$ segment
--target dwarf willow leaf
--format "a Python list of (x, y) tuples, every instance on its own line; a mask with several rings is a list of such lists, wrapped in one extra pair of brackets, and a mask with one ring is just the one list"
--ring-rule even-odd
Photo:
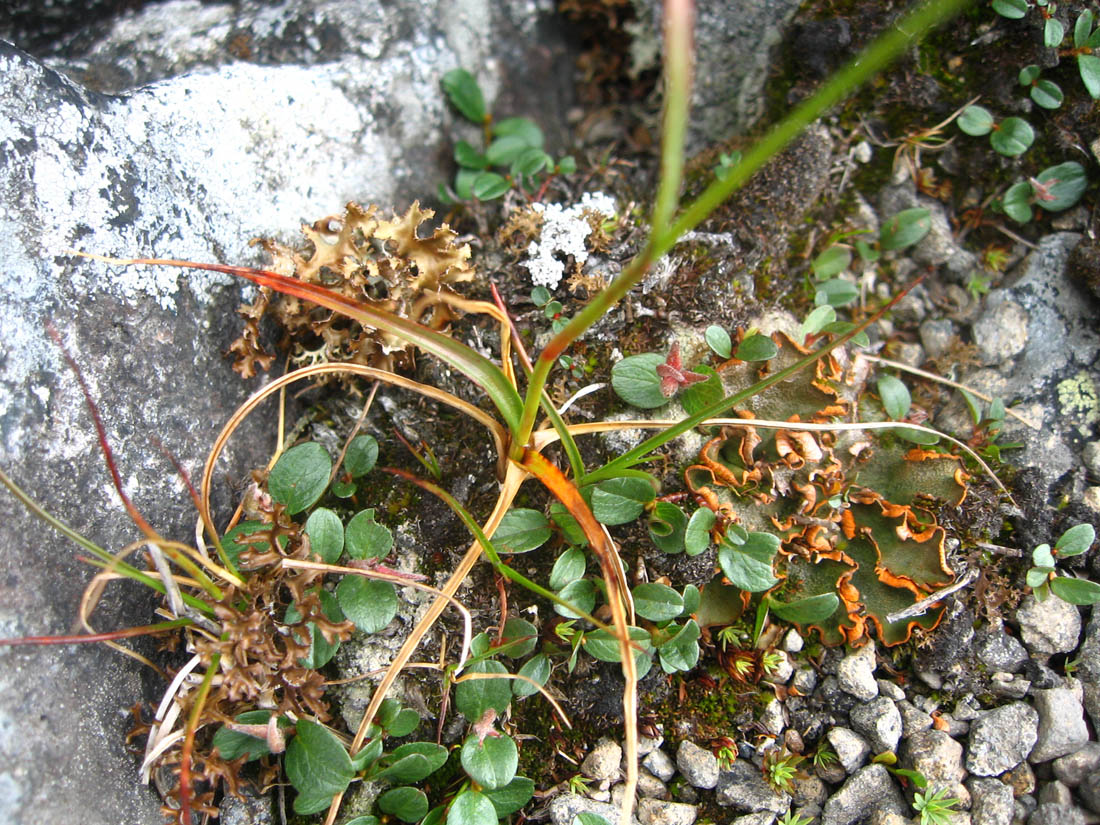
[(698, 365), (693, 371), (709, 377), (704, 381), (692, 384), (684, 388), (679, 397), (680, 402), (684, 409), (689, 415), (693, 415), (723, 398), (725, 393), (721, 380), (714, 369), (707, 365)]
[(911, 405), (910, 393), (904, 383), (894, 376), (890, 375), (883, 375), (878, 378), (877, 389), (885, 410), (890, 419), (895, 420), (903, 419), (908, 413)]
[(656, 498), (653, 486), (645, 479), (632, 477), (610, 479), (597, 485), (592, 494), (591, 501), (592, 511), (597, 520), (606, 525), (619, 525), (635, 520), (642, 512), (646, 504)]
[(1032, 64), (1021, 69), (1018, 75), (1018, 81), (1020, 85), (1029, 86), (1034, 83), (1040, 74), (1041, 70), (1038, 65)]
[(459, 165), (468, 168), (482, 170), (486, 169), (489, 164), (488, 158), (465, 140), (460, 140), (455, 144), (454, 159)]
[[(300, 658), (299, 662), (303, 667), (317, 669), (328, 663), (335, 654), (341, 644), (338, 640), (330, 643), (319, 630), (314, 622), (308, 622), (306, 626), (311, 642), (307, 656)], [(317, 590), (323, 615), (332, 622), (342, 622), (345, 618), (336, 598), (326, 590)], [(296, 605), (292, 604), (286, 611), (284, 618), (285, 624), (295, 624), (301, 621), (302, 615)]]
[[(545, 654), (541, 653), (528, 660), (519, 670), (518, 674), (529, 678), (541, 686), (546, 684), (551, 672), (551, 665), (549, 657)], [(514, 696), (521, 698), (532, 695), (538, 691), (535, 686), (523, 680), (513, 680), (512, 691)]]
[(1091, 605), (1100, 603), (1100, 584), (1084, 579), (1064, 577), (1056, 577), (1049, 582), (1050, 591), (1062, 600), (1072, 604), (1081, 605)]
[(707, 549), (710, 544), (710, 530), (714, 527), (716, 520), (715, 513), (708, 508), (704, 507), (695, 511), (690, 518), (685, 531), (684, 542), (685, 552), (690, 556), (698, 555)]
[[(231, 762), (244, 756), (248, 762), (271, 753), (267, 739), (236, 731), (224, 726), (215, 733), (211, 745), (218, 750), (220, 758)], [(247, 725), (266, 725), (269, 721), (272, 712), (268, 710), (245, 711), (234, 718), (237, 723)], [(281, 716), (276, 723), (281, 728), (291, 727), (292, 723)]]
[(505, 787), (515, 776), (518, 765), (518, 749), (513, 739), (506, 735), (487, 735), (479, 741), (479, 736), (475, 734), (466, 739), (461, 749), (460, 760), (463, 768), (469, 776), (485, 789), (492, 790)]
[(786, 603), (774, 599), (768, 598), (768, 608), (778, 616), (786, 621), (803, 625), (822, 621), (835, 613), (840, 604), (837, 595), (833, 593), (825, 593)]
[(375, 512), (373, 508), (369, 508), (354, 515), (346, 526), (344, 543), (348, 553), (354, 559), (384, 558), (393, 547), (393, 536), (389, 529), (375, 520)]
[(493, 140), (487, 149), (487, 156), (491, 165), (496, 166), (507, 166), (517, 159), (521, 154), (531, 147), (521, 135), (504, 135)]
[(585, 555), (582, 551), (571, 546), (560, 555), (551, 569), (548, 585), (551, 590), (560, 590), (584, 575), (587, 563)]
[(373, 764), (382, 755), (383, 745), (381, 738), (376, 738), (363, 746), (351, 759), (353, 767), (357, 772), (365, 770), (369, 766)]
[(347, 822), (346, 825), (382, 825), (381, 821), (376, 817), (368, 815), (364, 815), (355, 818)]
[(483, 174), (482, 170), (460, 167), (456, 173), (455, 182), (455, 193), (460, 200), (465, 201), (470, 200), (473, 196), (473, 186), (474, 182), (479, 176)]
[(656, 369), (658, 365), (664, 363), (665, 359), (662, 355), (655, 353), (645, 353), (624, 358), (611, 367), (611, 386), (618, 396), (631, 405), (643, 409), (649, 409), (662, 406), (670, 400), (661, 392), (661, 381)]
[(812, 310), (800, 326), (799, 335), (800, 342), (804, 343), (807, 337), (814, 335), (821, 331), (828, 325), (836, 321), (836, 313), (834, 308), (826, 304), (819, 306)]
[(429, 773), (436, 771), (446, 763), (449, 755), (447, 748), (430, 742), (412, 742), (397, 747), (392, 754), (393, 759), (404, 759), (411, 755), (418, 755), (426, 760), (430, 769)]
[(1003, 120), (990, 136), (990, 143), (994, 150), (1003, 155), (1013, 157), (1023, 154), (1032, 144), (1034, 140), (1034, 131), (1028, 122), (1018, 117), (1010, 117)]
[(334, 564), (339, 558), (344, 548), (344, 527), (339, 518), (332, 510), (325, 508), (317, 508), (310, 515), (306, 522), (304, 529), (310, 540), (310, 546), (312, 551), (321, 557), (322, 561), (328, 564)]
[(544, 144), (544, 134), (535, 122), (528, 118), (522, 117), (509, 117), (493, 123), (492, 134), (498, 137), (509, 136), (519, 138), (526, 147), (541, 148)]
[(491, 802), (498, 818), (503, 818), (521, 809), (534, 795), (534, 781), (526, 777), (516, 776), (505, 787), (493, 790), (485, 790), (484, 794)]
[(359, 478), (368, 473), (376, 464), (379, 452), (379, 447), (376, 439), (367, 434), (360, 434), (352, 440), (345, 455), (344, 468), (353, 478)]
[[(613, 662), (621, 662), (621, 653), (619, 639), (613, 634), (601, 629), (598, 629), (584, 635), (583, 648), (592, 656), (600, 661)], [(642, 628), (632, 626), (629, 630), (630, 639), (643, 649), (634, 653), (636, 657), (647, 655), (642, 651), (648, 651), (652, 649), (652, 644), (649, 632)]]
[[(561, 598), (581, 611), (590, 614), (595, 605), (596, 591), (594, 583), (587, 579), (579, 579), (569, 583), (556, 594)], [(555, 602), (554, 607), (555, 612), (567, 618), (580, 618), (580, 614)]]
[(540, 511), (524, 508), (513, 508), (506, 512), (492, 537), (493, 546), (501, 553), (526, 553), (539, 547), (551, 537), (552, 531), (548, 519)]
[(663, 671), (667, 673), (691, 670), (698, 662), (700, 654), (700, 649), (697, 642), (701, 634), (698, 624), (693, 620), (688, 620), (678, 633), (658, 648), (659, 659)]
[(778, 348), (770, 336), (759, 333), (754, 333), (741, 341), (735, 353), (735, 357), (743, 361), (751, 362), (766, 361), (778, 354)]
[(990, 111), (980, 106), (972, 105), (965, 108), (958, 119), (959, 128), (965, 133), (974, 136), (982, 136), (987, 134), (992, 130), (995, 123), (994, 117)]
[(657, 582), (647, 582), (637, 586), (631, 590), (636, 613), (643, 618), (656, 622), (666, 621), (678, 617), (683, 610), (683, 599), (675, 590), (668, 586)]
[[(587, 540), (582, 529), (577, 521), (560, 502), (555, 500), (550, 504), (549, 514), (552, 521), (559, 527), (566, 542), (577, 547), (583, 547), (587, 545)], [(580, 491), (586, 502), (590, 502), (592, 487), (585, 487)]]
[(324, 448), (317, 442), (307, 442), (290, 448), (280, 456), (268, 476), (268, 490), (274, 499), (285, 506), (288, 514), (293, 515), (303, 511), (317, 502), (327, 486), (332, 469), (332, 459)]
[(1036, 204), (1048, 211), (1062, 211), (1077, 203), (1085, 191), (1088, 182), (1084, 167), (1075, 161), (1069, 161), (1046, 169), (1039, 173), (1036, 180), (1045, 187), (1045, 196), (1037, 198)]
[(850, 265), (852, 257), (851, 250), (846, 247), (838, 245), (833, 245), (824, 250), (815, 257), (811, 264), (815, 277), (821, 280), (829, 279), (843, 271)]
[(367, 633), (376, 633), (387, 627), (397, 613), (398, 603), (395, 589), (392, 583), (385, 581), (371, 580), (355, 575), (348, 575), (342, 579), (336, 589), (336, 598), (346, 618), (352, 621), (360, 631)]
[(1078, 555), (1087, 551), (1095, 540), (1095, 530), (1091, 524), (1083, 523), (1074, 526), (1065, 531), (1055, 544), (1055, 549), (1060, 557), (1068, 557)]
[(688, 518), (678, 506), (670, 502), (662, 501), (656, 503), (649, 519), (649, 534), (651, 539), (658, 548), (664, 552), (674, 554), (682, 552), (684, 547)]
[(935, 433), (906, 427), (899, 427), (893, 430), (900, 438), (922, 446), (930, 446), (939, 442), (939, 435)]
[(1035, 83), (1031, 88), (1029, 93), (1032, 100), (1038, 105), (1043, 108), (1051, 110), (1059, 108), (1064, 100), (1064, 95), (1059, 86), (1051, 80), (1043, 79)]
[(558, 162), (556, 166), (559, 173), (566, 175), (574, 173), (577, 168), (576, 162), (574, 156), (563, 156)]
[(683, 594), (684, 607), (681, 615), (685, 616), (693, 614), (698, 610), (701, 603), (701, 591), (694, 584), (689, 584), (684, 587)]
[(1025, 223), (1031, 220), (1033, 216), (1031, 205), (1033, 192), (1031, 184), (1025, 181), (1021, 181), (1012, 185), (1005, 193), (1002, 199), (1002, 208), (1009, 217), (1018, 223)]
[(704, 337), (709, 347), (720, 357), (724, 359), (730, 359), (732, 352), (732, 341), (728, 332), (720, 326), (714, 325), (709, 325), (705, 331)]
[(447, 814), (446, 822), (450, 825), (497, 825), (498, 819), (495, 808), (487, 796), (479, 792), (468, 789), (459, 793), (452, 802)]
[(382, 794), (378, 799), (378, 806), (381, 811), (396, 817), (406, 823), (415, 823), (422, 819), (428, 811), (429, 805), (426, 795), (416, 788), (406, 786), (392, 789)]
[[(494, 709), (498, 715), (503, 715), (511, 699), (512, 693), (509, 679), (472, 679), (460, 682), (456, 685), (455, 700), (457, 709), (469, 720), (480, 720), (488, 708)], [(494, 660), (482, 660), (472, 664), (466, 669), (465, 673), (485, 673), (504, 674), (508, 672), (504, 665)]]
[(750, 592), (761, 592), (775, 585), (779, 581), (772, 574), (772, 560), (778, 547), (779, 539), (771, 534), (761, 533), (749, 533), (748, 539), (742, 546), (736, 546), (725, 540), (719, 545), (718, 558), (721, 571), (734, 586)]
[(442, 87), (455, 108), (469, 120), (479, 125), (483, 123), (487, 114), (482, 92), (474, 76), (465, 69), (458, 68), (447, 72), (441, 80)]
[(819, 306), (824, 305), (839, 307), (852, 303), (859, 297), (859, 289), (855, 283), (842, 278), (834, 278), (826, 281), (818, 286), (815, 295), (815, 304)]
[(993, 0), (992, 7), (996, 13), (1009, 19), (1020, 19), (1025, 16), (1029, 7), (1027, 0)]
[(419, 782), (434, 772), (430, 762), (423, 754), (411, 753), (397, 759), (390, 765), (376, 774), (374, 778), (388, 780), (392, 782), (404, 783)]
[(296, 723), (296, 735), (290, 740), (284, 761), (284, 769), (293, 786), (303, 795), (310, 798), (325, 796), (329, 798), (344, 791), (354, 777), (355, 773), (348, 753), (335, 735), (321, 724), (302, 718)]
[(1095, 99), (1100, 97), (1100, 57), (1090, 54), (1079, 54), (1077, 57), (1080, 76), (1090, 96)]
[(501, 654), (513, 659), (521, 658), (532, 652), (537, 644), (538, 630), (530, 621), (517, 617), (511, 617), (505, 623), (502, 644), (516, 643), (507, 653)]
[(481, 172), (473, 179), (470, 189), (470, 194), (478, 200), (485, 201), (492, 200), (501, 196), (511, 188), (509, 181), (499, 174), (491, 172)]
[(907, 248), (919, 242), (931, 229), (930, 209), (921, 207), (902, 210), (884, 223), (880, 231), (880, 245), (882, 249), (887, 251)]

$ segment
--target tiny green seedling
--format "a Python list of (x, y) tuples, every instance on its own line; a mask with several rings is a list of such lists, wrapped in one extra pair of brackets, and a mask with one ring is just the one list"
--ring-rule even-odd
[(1026, 574), (1027, 585), (1031, 588), (1037, 601), (1043, 602), (1052, 594), (1069, 603), (1080, 605), (1090, 605), (1100, 603), (1100, 584), (1084, 579), (1056, 575), (1055, 563), (1056, 557), (1063, 558), (1079, 555), (1087, 551), (1095, 540), (1095, 531), (1092, 525), (1085, 523), (1070, 528), (1061, 535), (1053, 549), (1046, 543), (1037, 546), (1032, 553), (1033, 565)]
[(961, 801), (956, 798), (946, 798), (947, 788), (943, 788), (933, 793), (919, 791), (915, 793), (913, 803), (914, 810), (918, 812), (921, 825), (950, 825), (955, 812), (954, 807)]
[(1088, 183), (1084, 167), (1075, 161), (1068, 161), (1044, 170), (1034, 177), (1013, 184), (1002, 197), (999, 208), (1017, 223), (1026, 223), (1033, 218), (1033, 206), (1037, 206), (1046, 211), (1053, 212), (1064, 211), (1077, 203), (1083, 195)]
[(438, 194), (444, 202), (498, 199), (515, 186), (531, 195), (543, 190), (551, 176), (576, 172), (576, 163), (572, 156), (565, 156), (556, 161), (543, 150), (545, 139), (539, 126), (528, 118), (514, 117), (496, 120), (486, 106), (483, 93), (474, 76), (464, 69), (455, 69), (444, 75), (441, 85), (456, 111), (483, 130), (483, 146), (480, 150), (465, 140), (460, 140), (455, 144), (454, 157), (459, 167), (452, 191), (441, 185)]
[(989, 135), (992, 148), (1000, 154), (1010, 157), (1016, 157), (1023, 154), (1033, 144), (1035, 136), (1034, 131), (1028, 122), (1018, 117), (1009, 117), (997, 122), (992, 113), (982, 106), (972, 105), (964, 109), (957, 121), (960, 129), (965, 133), (972, 136), (982, 136)]

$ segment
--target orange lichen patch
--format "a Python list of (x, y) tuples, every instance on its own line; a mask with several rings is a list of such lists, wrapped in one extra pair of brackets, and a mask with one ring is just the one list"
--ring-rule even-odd
[[(306, 242), (303, 247), (291, 247), (268, 240), (255, 241), (272, 256), (271, 269), (287, 276), (322, 285), (345, 296), (440, 330), (454, 317), (451, 309), (437, 299), (437, 294), (473, 277), (469, 246), (456, 244), (457, 236), (445, 223), (426, 236), (420, 227), (435, 214), (414, 202), (404, 214), (382, 221), (375, 206), (364, 208), (350, 202), (343, 216), (332, 216), (301, 228)], [(246, 332), (229, 347), (239, 357), (234, 368), (247, 378), (258, 368), (266, 369), (273, 357), (258, 345), (258, 323), (265, 313), (272, 315), (284, 331), (283, 345), (291, 350), (294, 363), (352, 362), (390, 369), (412, 365), (412, 347), (394, 335), (370, 328), (304, 300), (262, 289), (253, 303), (239, 310), (246, 319)]]

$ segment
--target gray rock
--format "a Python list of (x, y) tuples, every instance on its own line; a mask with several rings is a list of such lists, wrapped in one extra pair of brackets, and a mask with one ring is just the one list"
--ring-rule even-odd
[(1082, 451), (1081, 456), (1086, 468), (1091, 475), (1096, 478), (1100, 478), (1100, 440), (1096, 440), (1086, 443)]
[(643, 766), (655, 776), (665, 782), (669, 781), (675, 773), (675, 766), (671, 758), (663, 750), (653, 750), (642, 762)]
[[(977, 345), (982, 362), (987, 365), (997, 365), (1002, 364), (1022, 352), (1026, 346), (1028, 335), (1028, 318), (1026, 312), (1015, 302), (1002, 296), (998, 290), (988, 296), (986, 309), (973, 325), (973, 338)], [(1003, 300), (995, 300), (1000, 296)]]
[(1040, 790), (1038, 796), (1038, 801), (1040, 805), (1046, 804), (1073, 805), (1072, 793), (1069, 787), (1057, 779), (1044, 784)]
[(878, 686), (874, 677), (875, 661), (875, 648), (873, 644), (866, 644), (844, 657), (837, 666), (837, 679), (841, 690), (865, 702), (878, 696)]
[(623, 755), (622, 747), (614, 740), (604, 737), (599, 740), (581, 764), (581, 771), (585, 776), (597, 781), (601, 781), (611, 779), (618, 775)]
[(717, 758), (710, 752), (687, 740), (683, 740), (677, 750), (676, 763), (681, 773), (690, 785), (697, 788), (708, 789), (714, 788), (717, 784), (719, 779), (719, 768)]
[(933, 723), (932, 717), (926, 712), (916, 707), (907, 700), (897, 701), (895, 706), (898, 710), (902, 720), (903, 737), (908, 738), (920, 731), (929, 729)]
[[(549, 813), (551, 822), (555, 825), (573, 825), (574, 818), (580, 813), (591, 813), (601, 816), (613, 825), (622, 825), (621, 809), (617, 806), (606, 802), (600, 802), (581, 796), (573, 794), (562, 794), (553, 798), (549, 805)], [(640, 825), (636, 815), (631, 817), (631, 825)]]
[(681, 803), (664, 801), (656, 799), (641, 799), (638, 805), (638, 818), (642, 825), (691, 825), (695, 822), (697, 815), (696, 806)]
[(997, 696), (1013, 699), (1021, 699), (1026, 696), (1032, 686), (1032, 682), (1022, 676), (1003, 672), (992, 672), (990, 676), (990, 692)]
[(734, 811), (750, 813), (760, 812), (783, 813), (790, 807), (791, 795), (775, 791), (764, 779), (759, 769), (747, 761), (738, 758), (729, 769), (721, 771), (717, 784), (715, 798), (718, 804), (725, 807), (731, 807)]
[(966, 774), (963, 764), (963, 746), (944, 732), (934, 729), (921, 732), (903, 741), (899, 754), (901, 763), (904, 767), (920, 772), (928, 781), (928, 788), (934, 792), (946, 787), (948, 796), (959, 798), (964, 809), (969, 807), (969, 793), (961, 783)]
[(1076, 656), (1078, 663), (1078, 674), (1083, 686), (1083, 702), (1095, 728), (1100, 729), (1100, 612), (1094, 609), (1092, 617), (1086, 629), (1085, 635)]
[(787, 653), (792, 654), (796, 653), (802, 650), (804, 645), (804, 641), (802, 637), (795, 628), (791, 628), (785, 635), (782, 647)]
[(1089, 736), (1081, 702), (1071, 689), (1064, 688), (1054, 688), (1046, 690), (1033, 690), (1034, 704), (1039, 717), (1038, 739), (1028, 758), (1031, 763), (1038, 764), (1077, 751), (1088, 741)]
[(944, 319), (924, 321), (919, 328), (921, 342), (929, 358), (938, 358), (948, 351), (952, 343), (957, 337), (957, 329), (952, 321)]
[[(771, 49), (780, 43), (799, 4), (796, 0), (754, 0), (739, 3), (735, 14), (723, 0), (705, 0), (696, 4), (695, 37), (696, 50), (692, 107), (693, 114), (688, 136), (689, 155), (717, 141), (725, 140), (749, 127), (764, 110), (763, 86), (772, 60)], [(636, 3), (644, 30), (636, 36), (635, 53), (646, 50), (655, 57), (660, 43), (661, 4), (653, 0), (642, 0)], [(759, 20), (760, 26), (744, 26), (743, 20)], [(738, 60), (729, 60), (731, 54), (740, 55)], [(635, 71), (648, 67), (635, 65)]]
[(776, 814), (769, 812), (759, 812), (742, 816), (732, 819), (729, 825), (773, 825), (776, 821)]
[(904, 184), (884, 188), (879, 197), (880, 214), (886, 219), (905, 209), (921, 207), (929, 209), (931, 229), (919, 243), (904, 251), (904, 255), (919, 265), (943, 267), (946, 276), (957, 283), (964, 283), (967, 276), (977, 265), (976, 256), (959, 245), (952, 230), (943, 205), (933, 199), (917, 194), (911, 181), (906, 180)]
[(1016, 612), (1016, 619), (1020, 626), (1023, 642), (1032, 653), (1043, 655), (1069, 652), (1076, 649), (1081, 630), (1081, 622), (1079, 610), (1076, 606), (1057, 598), (1048, 598), (1040, 603), (1029, 593), (1024, 599)]
[(842, 727), (835, 727), (828, 732), (826, 737), (830, 745), (837, 756), (840, 764), (848, 775), (852, 774), (861, 767), (871, 750), (870, 746), (864, 738), (849, 729)]
[(663, 735), (656, 738), (652, 738), (645, 736), (638, 736), (638, 753), (639, 757), (644, 757), (657, 750), (663, 745), (664, 741)]
[(1036, 778), (1033, 770), (1027, 762), (1023, 762), (1011, 770), (1003, 774), (1000, 779), (1012, 788), (1014, 796), (1018, 798), (1033, 793), (1036, 787)]
[(1015, 702), (988, 711), (972, 724), (969, 735), (966, 766), (971, 773), (980, 776), (997, 776), (1013, 768), (1027, 758), (1036, 741), (1038, 734), (1039, 714), (1024, 702)]
[(1078, 790), (1082, 800), (1085, 804), (1093, 813), (1100, 814), (1100, 770), (1097, 770), (1085, 777)]
[(906, 696), (905, 691), (901, 686), (890, 680), (880, 678), (875, 680), (879, 688), (879, 694), (895, 701), (905, 700)]
[(772, 698), (765, 706), (759, 722), (769, 731), (778, 737), (781, 734), (786, 726), (786, 718), (783, 703), (777, 698)]
[(1068, 787), (1075, 788), (1082, 783), (1086, 776), (1100, 769), (1100, 743), (1093, 741), (1088, 741), (1077, 751), (1055, 759), (1052, 765), (1055, 776)]
[(803, 695), (811, 695), (817, 684), (818, 675), (816, 670), (810, 667), (804, 667), (796, 670), (792, 676), (791, 686), (795, 688)]
[(822, 810), (821, 825), (852, 825), (862, 820), (872, 811), (892, 812), (905, 815), (908, 809), (903, 796), (890, 774), (882, 765), (874, 764), (861, 769), (847, 780), (840, 790), (830, 798)]
[(985, 778), (973, 778), (966, 783), (972, 799), (970, 813), (973, 825), (1011, 825), (1014, 807), (1012, 790), (1009, 786), (998, 780)]
[(640, 770), (638, 774), (637, 793), (639, 797), (645, 797), (657, 799), (665, 799), (668, 793), (668, 789), (664, 782), (647, 770)]
[[(440, 75), (461, 63), (480, 70), (491, 97), (506, 83), (515, 95), (509, 113), (523, 113), (517, 80), (524, 71), (539, 79), (531, 108), (564, 125), (572, 80), (569, 57), (551, 27), (528, 39), (542, 18), (535, 3), (504, 3), (325, 3), (331, 27), (361, 41), (309, 65), (246, 62), (229, 56), (229, 27), (190, 25), (196, 17), (225, 14), (291, 22), (307, 3), (150, 3), (142, 19), (159, 21), (163, 38), (142, 32), (129, 42), (130, 53), (183, 48), (176, 33), (193, 31), (229, 64), (177, 77), (171, 65), (158, 83), (110, 96), (83, 89), (7, 44), (0, 44), (0, 212), (3, 234), (0, 291), (0, 466), (60, 518), (113, 552), (137, 535), (107, 487), (101, 458), (79, 390), (43, 329), (50, 317), (86, 373), (130, 494), (148, 519), (169, 538), (188, 540), (195, 518), (170, 465), (148, 439), (154, 432), (195, 476), (217, 430), (254, 387), (238, 379), (221, 355), (237, 334), (241, 283), (222, 276), (145, 268), (124, 269), (60, 255), (65, 246), (106, 254), (145, 255), (256, 265), (262, 260), (248, 242), (259, 234), (297, 240), (299, 222), (337, 213), (350, 198), (404, 208), (414, 197), (430, 196), (451, 171), (448, 125), (456, 121), (438, 87)], [(137, 762), (122, 741), (132, 724), (121, 710), (164, 689), (136, 663), (101, 647), (85, 646), (0, 654), (0, 755), (0, 821), (49, 825), (72, 822), (76, 811), (85, 825), (162, 823), (157, 794), (137, 782)], [(2, 635), (67, 632), (88, 571), (74, 560), (72, 550), (4, 493), (0, 494), (0, 547), (36, 550), (0, 554)], [(215, 507), (228, 506), (230, 488), (268, 460), (273, 430), (270, 421), (254, 417), (235, 436), (216, 473)], [(94, 623), (105, 630), (151, 622), (152, 599), (115, 585)]]
[(1086, 821), (1084, 813), (1074, 805), (1066, 805), (1055, 803), (1041, 803), (1029, 817), (1027, 821), (1028, 825), (1085, 825)]
[(1027, 651), (1018, 639), (1006, 632), (1001, 621), (997, 622), (976, 632), (974, 642), (974, 652), (979, 662), (991, 670), (1013, 674), (1018, 672), (1028, 657)]
[(798, 808), (803, 808), (810, 806), (820, 809), (828, 799), (828, 789), (824, 782), (816, 776), (808, 775), (804, 777), (796, 777), (793, 782), (792, 805)]
[(872, 752), (895, 751), (902, 734), (902, 718), (894, 702), (884, 696), (880, 696), (864, 704), (857, 705), (850, 713), (850, 719), (854, 728), (868, 740)]

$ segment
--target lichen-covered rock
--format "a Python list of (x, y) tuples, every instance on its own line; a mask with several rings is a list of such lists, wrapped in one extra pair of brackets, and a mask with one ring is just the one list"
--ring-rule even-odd
[(970, 729), (966, 759), (966, 766), (970, 773), (980, 776), (997, 776), (1013, 768), (1027, 758), (1036, 741), (1038, 733), (1039, 714), (1025, 702), (1015, 702), (989, 711), (973, 722)]
[(1081, 747), (1090, 739), (1081, 702), (1072, 690), (1064, 687), (1033, 691), (1035, 708), (1039, 716), (1038, 738), (1028, 758), (1031, 763), (1036, 764), (1072, 753)]
[(608, 738), (601, 738), (582, 762), (581, 771), (586, 777), (598, 781), (611, 779), (618, 774), (619, 768), (623, 753), (622, 748), (617, 742)]
[(900, 790), (883, 765), (874, 764), (866, 766), (850, 777), (840, 790), (829, 799), (822, 812), (821, 825), (852, 825), (863, 820), (872, 811), (906, 814), (908, 809)]
[(972, 801), (970, 813), (972, 825), (1011, 825), (1014, 807), (1012, 788), (999, 780), (984, 778), (973, 778), (967, 782)]
[(858, 705), (849, 713), (853, 727), (867, 739), (873, 752), (878, 753), (895, 750), (902, 734), (902, 718), (894, 702), (884, 696), (880, 696), (864, 704)]
[(1034, 653), (1042, 655), (1070, 652), (1076, 648), (1081, 629), (1080, 613), (1077, 607), (1057, 598), (1049, 598), (1042, 602), (1037, 601), (1030, 593), (1022, 602), (1016, 613), (1016, 618), (1020, 625), (1022, 638), (1026, 646)]
[(778, 792), (767, 783), (758, 769), (747, 761), (738, 758), (728, 770), (721, 771), (718, 779), (715, 798), (719, 805), (732, 808), (735, 812), (770, 812), (774, 814), (781, 814), (789, 808), (791, 799), (789, 794)]
[(860, 700), (868, 701), (878, 695), (878, 686), (874, 677), (875, 661), (875, 646), (871, 644), (866, 644), (842, 659), (838, 665), (836, 674), (840, 689)]
[(712, 753), (685, 739), (677, 749), (676, 762), (677, 766), (688, 783), (697, 788), (708, 789), (714, 788), (719, 779), (719, 767), (717, 759)]
[(899, 756), (903, 766), (920, 773), (928, 780), (928, 788), (934, 792), (946, 787), (948, 796), (960, 798), (963, 808), (969, 807), (969, 793), (961, 783), (967, 773), (963, 766), (963, 746), (943, 731), (933, 729), (921, 732), (903, 741)]

